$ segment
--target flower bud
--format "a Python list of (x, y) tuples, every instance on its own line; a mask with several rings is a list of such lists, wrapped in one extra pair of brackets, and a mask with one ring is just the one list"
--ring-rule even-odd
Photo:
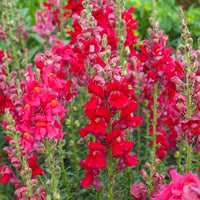
[(186, 44), (185, 47), (186, 52), (190, 52), (192, 49), (191, 45), (190, 44)]
[(145, 163), (145, 167), (150, 168), (151, 167), (150, 163), (146, 162), (148, 163)]
[(147, 181), (149, 178), (148, 174), (147, 173), (143, 168), (142, 170), (141, 168), (140, 173), (143, 178), (143, 179)]
[(46, 200), (52, 200), (51, 196), (49, 195), (47, 195)]
[(59, 193), (57, 192), (56, 191), (53, 195), (53, 200), (60, 200), (61, 197)]
[(73, 107), (73, 111), (77, 111), (77, 109), (74, 105)]
[(65, 124), (68, 125), (72, 124), (71, 123), (71, 120), (70, 119), (66, 119), (66, 120)]
[(60, 175), (61, 169), (59, 168), (61, 167), (57, 165), (55, 168), (55, 175)]
[(125, 56), (129, 56), (130, 52), (130, 49), (127, 45), (124, 50), (124, 52)]
[(73, 147), (74, 145), (74, 141), (72, 140), (69, 141), (69, 146)]
[(185, 46), (184, 48), (183, 44), (180, 44), (178, 48), (181, 53), (184, 54), (185, 54), (186, 50), (185, 52)]
[(180, 7), (178, 11), (179, 15), (179, 18), (182, 23), (184, 19), (185, 18), (183, 12), (183, 11)]
[(47, 188), (50, 188), (52, 185), (50, 180), (47, 180), (46, 183)]
[(77, 145), (80, 146), (84, 146), (84, 140), (85, 139), (81, 138), (77, 141)]
[(196, 62), (197, 56), (193, 54), (192, 54), (190, 56), (190, 60), (191, 64), (194, 64), (195, 60)]
[(103, 36), (102, 45), (104, 48), (107, 44), (107, 35), (105, 34)]
[(80, 123), (77, 119), (74, 123), (77, 128), (80, 127)]

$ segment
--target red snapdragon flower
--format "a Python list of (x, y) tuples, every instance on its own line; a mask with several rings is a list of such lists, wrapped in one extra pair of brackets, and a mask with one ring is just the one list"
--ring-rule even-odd
[(38, 175), (42, 175), (46, 172), (45, 171), (41, 169), (38, 163), (36, 163), (37, 159), (37, 157), (35, 154), (34, 156), (28, 159), (28, 165), (32, 170), (32, 176), (34, 177)]
[(91, 186), (91, 184), (92, 184), (98, 192), (100, 189), (101, 184), (98, 178), (97, 179), (97, 175), (99, 175), (99, 169), (88, 165), (88, 164), (85, 163), (85, 161), (80, 161), (80, 165), (86, 170), (86, 174), (85, 178), (82, 179), (81, 182), (82, 187), (87, 188)]
[(92, 142), (88, 141), (88, 145), (87, 146), (89, 150), (88, 154), (85, 160), (85, 163), (91, 166), (94, 166), (96, 168), (101, 168), (106, 166), (105, 157), (105, 147), (99, 143), (97, 142)]

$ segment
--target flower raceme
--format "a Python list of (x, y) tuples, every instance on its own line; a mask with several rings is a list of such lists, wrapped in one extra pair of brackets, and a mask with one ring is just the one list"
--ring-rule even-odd
[[(85, 114), (91, 122), (84, 127), (80, 129), (79, 133), (82, 137), (86, 137), (90, 132), (95, 138), (95, 142), (88, 141), (88, 147), (89, 151), (85, 161), (81, 161), (80, 164), (87, 170), (86, 177), (82, 179), (81, 183), (83, 187), (89, 187), (90, 183), (95, 186), (93, 183), (94, 175), (86, 169), (86, 167), (98, 170), (103, 167), (107, 166), (108, 154), (109, 148), (111, 148), (113, 157), (119, 160), (117, 165), (120, 172), (128, 166), (133, 167), (131, 166), (137, 165), (137, 155), (129, 155), (133, 147), (134, 143), (131, 141), (126, 141), (125, 138), (127, 134), (123, 131), (126, 129), (132, 127), (132, 125), (138, 126), (142, 122), (142, 118), (133, 116), (138, 106), (134, 94), (134, 90), (129, 87), (126, 81), (126, 77), (121, 77), (120, 81), (116, 79), (106, 82), (102, 76), (101, 78), (101, 82), (97, 81), (97, 76), (101, 76), (96, 74), (90, 81), (88, 85), (88, 92), (91, 93), (91, 100), (84, 105), (85, 109)], [(99, 173), (96, 173), (95, 180), (96, 180)]]
[[(29, 172), (30, 176), (26, 179), (33, 185), (37, 184), (35, 178), (39, 175), (44, 175), (45, 171), (41, 168), (37, 162), (37, 159), (41, 151), (41, 146), (45, 147), (46, 151), (50, 151), (46, 146), (46, 142), (52, 140), (57, 141), (62, 139), (64, 134), (62, 131), (62, 127), (61, 122), (65, 114), (68, 110), (63, 108), (67, 103), (76, 94), (70, 91), (70, 87), (72, 86), (72, 81), (67, 81), (65, 78), (66, 74), (62, 67), (62, 62), (60, 59), (49, 52), (44, 53), (46, 54), (40, 54), (35, 57), (37, 69), (37, 75), (33, 73), (31, 67), (28, 67), (27, 71), (25, 84), (26, 88), (22, 94), (22, 101), (24, 105), (22, 109), (18, 109), (17, 115), (20, 120), (13, 122), (14, 130), (18, 135), (17, 142), (15, 137), (11, 138), (7, 136), (10, 144), (14, 144), (15, 148), (5, 147), (4, 151), (8, 153), (8, 158), (16, 169), (21, 174)], [(5, 165), (3, 165), (0, 171), (1, 175), (1, 183), (9, 182), (18, 187), (15, 193), (19, 198), (17, 199), (22, 199), (26, 196), (30, 196), (30, 185), (27, 181), (23, 187), (15, 176), (11, 169)], [(42, 196), (38, 199), (45, 199), (44, 187), (40, 186), (37, 191), (34, 191), (37, 197)], [(5, 123), (5, 127), (9, 128), (12, 125)], [(26, 161), (26, 167), (23, 166)], [(40, 190), (42, 194), (39, 194)], [(41, 152), (44, 153), (49, 153), (47, 152)]]

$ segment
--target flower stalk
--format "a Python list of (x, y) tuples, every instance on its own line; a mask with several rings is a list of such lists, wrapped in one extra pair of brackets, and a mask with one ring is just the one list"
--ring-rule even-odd
[(154, 87), (154, 97), (153, 114), (153, 151), (151, 153), (151, 160), (150, 177), (150, 191), (153, 192), (153, 184), (152, 186), (153, 182), (152, 177), (154, 172), (156, 153), (156, 136), (157, 132), (156, 134), (157, 117), (157, 110), (158, 104), (157, 100), (158, 96), (158, 84), (159, 83), (155, 82)]

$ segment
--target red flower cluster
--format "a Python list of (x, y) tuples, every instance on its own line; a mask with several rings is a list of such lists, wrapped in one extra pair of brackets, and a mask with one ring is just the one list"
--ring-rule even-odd
[[(99, 74), (91, 79), (88, 85), (88, 90), (91, 94), (91, 100), (84, 105), (85, 109), (85, 113), (91, 122), (84, 127), (85, 128), (80, 129), (79, 134), (84, 137), (89, 133), (92, 133), (96, 140), (97, 141), (93, 143), (89, 142), (88, 145), (89, 153), (85, 161), (81, 161), (81, 165), (87, 166), (94, 169), (97, 171), (101, 168), (106, 166), (107, 156), (110, 147), (112, 150), (112, 154), (115, 158), (119, 159), (118, 166), (119, 171), (121, 171), (128, 166), (132, 166), (137, 165), (137, 155), (128, 155), (131, 151), (134, 144), (132, 141), (127, 141), (124, 139), (126, 135), (124, 130), (133, 126), (137, 126), (142, 122), (142, 118), (138, 117), (135, 117), (133, 113), (135, 112), (137, 107), (138, 107), (134, 93), (134, 90), (130, 88), (126, 81), (128, 78), (120, 76), (120, 80), (118, 80), (113, 77), (113, 81), (106, 82), (104, 78)], [(91, 180), (90, 183), (94, 185), (93, 180), (88, 177), (87, 176), (91, 176), (91, 173), (86, 172), (86, 176), (81, 182), (83, 187), (89, 187), (91, 184), (86, 184), (85, 180)], [(117, 67), (116, 67), (110, 70), (113, 75)], [(120, 113), (119, 120), (117, 116), (118, 113)]]

